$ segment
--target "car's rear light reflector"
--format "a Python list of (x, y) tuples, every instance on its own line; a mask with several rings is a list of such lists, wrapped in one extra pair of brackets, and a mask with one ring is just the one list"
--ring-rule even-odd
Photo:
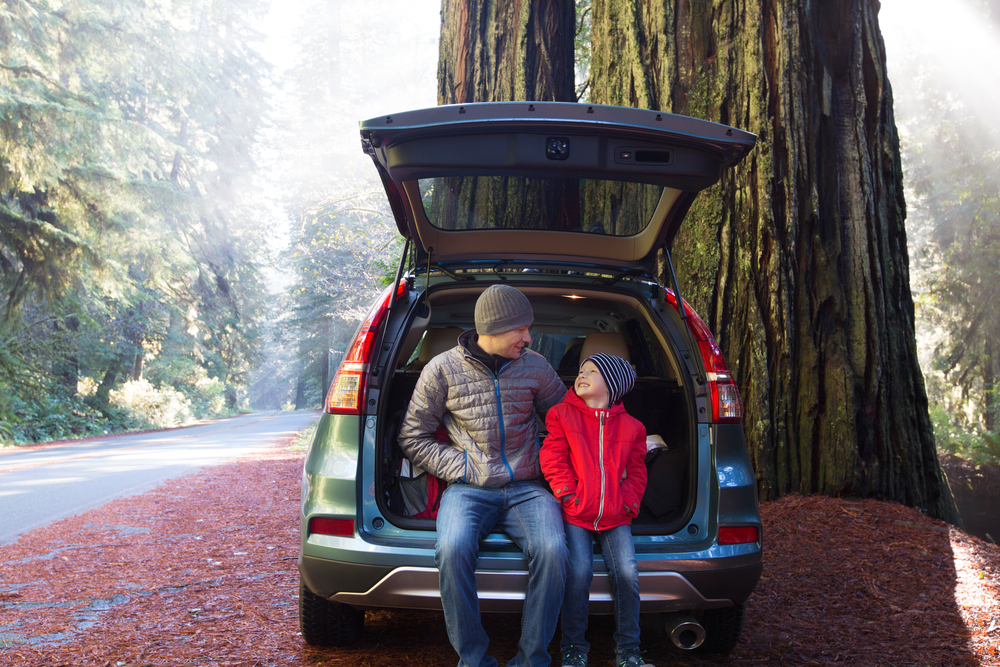
[(717, 421), (725, 422), (730, 421), (738, 421), (742, 419), (742, 406), (737, 387), (733, 382), (729, 373), (708, 373), (708, 379), (712, 394), (712, 401), (717, 413)]
[[(391, 289), (387, 288), (376, 302), (363, 321), (346, 353), (332, 382), (326, 399), (326, 412), (334, 414), (349, 414), (358, 415), (362, 413), (365, 397), (369, 364), (372, 359), (375, 341), (386, 315), (391, 294)], [(396, 290), (397, 297), (406, 293), (407, 285), (406, 280), (401, 280)]]
[(758, 540), (758, 531), (756, 527), (752, 526), (723, 526), (719, 528), (719, 536), (718, 540), (719, 544), (733, 544), (756, 543)]
[[(737, 387), (726, 365), (719, 347), (708, 327), (688, 303), (684, 301), (685, 313), (692, 334), (697, 342), (705, 368), (709, 390), (713, 423), (741, 423), (743, 415), (742, 406)], [(677, 299), (673, 292), (667, 288), (665, 297), (676, 309)]]
[(353, 520), (347, 519), (338, 519), (326, 517), (313, 517), (309, 523), (309, 533), (326, 535), (351, 537), (354, 533), (354, 524)]

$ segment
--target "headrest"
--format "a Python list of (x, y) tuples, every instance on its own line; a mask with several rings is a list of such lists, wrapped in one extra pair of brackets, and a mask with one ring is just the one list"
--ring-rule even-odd
[(429, 329), (425, 332), (422, 340), (418, 356), (419, 361), (425, 363), (437, 355), (450, 349), (456, 345), (458, 336), (462, 333), (462, 329), (455, 327), (449, 327), (445, 328)]
[(593, 355), (599, 353), (605, 353), (620, 357), (625, 360), (631, 363), (630, 357), (626, 343), (622, 335), (616, 332), (595, 332), (588, 335), (584, 341), (580, 355), (580, 360), (584, 360)]

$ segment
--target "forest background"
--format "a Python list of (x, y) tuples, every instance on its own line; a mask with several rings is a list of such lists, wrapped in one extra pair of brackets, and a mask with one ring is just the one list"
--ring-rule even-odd
[[(0, 407), (0, 442), (4, 445), (181, 424), (245, 410), (319, 407), (344, 349), (366, 308), (396, 265), (401, 246), (376, 173), (359, 148), (357, 120), (435, 104), (440, 3), (390, 0), (372, 7), (353, 0), (320, 0), (290, 9), (258, 0), (67, 0), (0, 0)], [(910, 273), (920, 357), (939, 451), (977, 463), (1000, 462), (1000, 310), (994, 307), (1000, 280), (1000, 135), (989, 117), (1000, 101), (987, 65), (1000, 61), (1000, 1), (966, 0), (937, 15), (928, 4), (886, 0), (879, 16), (886, 46), (905, 176)], [(590, 0), (577, 4), (577, 95), (589, 100)]]

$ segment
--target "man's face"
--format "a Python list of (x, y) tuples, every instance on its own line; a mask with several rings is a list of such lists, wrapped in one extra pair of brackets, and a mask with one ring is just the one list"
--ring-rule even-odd
[(529, 331), (530, 325), (502, 333), (490, 336), (479, 336), (479, 343), (484, 351), (512, 359), (520, 358), (522, 348), (530, 344), (531, 340)]

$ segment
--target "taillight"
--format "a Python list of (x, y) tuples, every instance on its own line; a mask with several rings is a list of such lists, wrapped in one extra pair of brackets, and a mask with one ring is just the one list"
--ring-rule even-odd
[[(697, 313), (684, 301), (685, 311), (690, 330), (698, 344), (706, 372), (712, 412), (712, 423), (740, 423), (742, 419), (742, 406), (737, 387), (726, 365), (719, 348), (711, 332)], [(667, 288), (665, 297), (676, 309), (677, 300), (673, 292)]]
[[(377, 335), (387, 312), (391, 292), (391, 288), (387, 288), (378, 299), (360, 326), (333, 379), (326, 401), (326, 413), (360, 415), (363, 409), (366, 392), (367, 377)], [(406, 293), (407, 285), (405, 280), (401, 280), (396, 290), (397, 298)]]
[(336, 536), (352, 537), (354, 533), (354, 524), (353, 520), (347, 519), (337, 519), (326, 517), (315, 517), (309, 520), (309, 533)]
[(756, 543), (758, 540), (758, 531), (756, 527), (752, 526), (720, 526), (718, 540), (719, 544), (733, 544)]

